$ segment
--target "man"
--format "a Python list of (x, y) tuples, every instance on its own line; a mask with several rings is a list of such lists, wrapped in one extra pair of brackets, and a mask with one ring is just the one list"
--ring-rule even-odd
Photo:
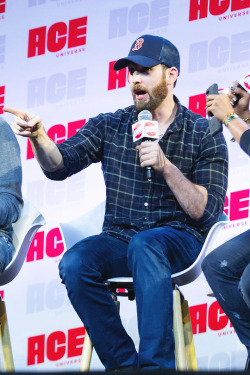
[[(91, 119), (76, 135), (57, 146), (47, 137), (39, 117), (9, 108), (5, 110), (15, 114), (14, 131), (30, 138), (36, 156), (47, 177), (59, 180), (78, 172), (92, 163), (101, 161), (106, 185), (106, 209), (102, 233), (80, 241), (65, 253), (59, 267), (62, 279), (66, 286), (71, 303), (83, 322), (99, 357), (107, 370), (137, 368), (175, 368), (174, 341), (172, 331), (173, 315), (171, 274), (190, 266), (198, 256), (206, 235), (210, 228), (218, 219), (222, 211), (227, 187), (227, 152), (224, 136), (220, 134), (214, 138), (210, 136), (207, 120), (183, 107), (172, 93), (180, 70), (180, 59), (178, 50), (170, 41), (157, 36), (143, 35), (134, 42), (128, 56), (116, 62), (114, 69), (118, 70), (128, 66), (129, 72), (129, 81), (135, 105), (111, 113), (101, 114)], [(107, 278), (133, 275), (140, 340), (139, 354), (123, 327), (116, 307), (105, 284)], [(151, 111), (154, 120), (158, 121), (160, 141), (144, 142), (135, 146), (132, 135), (132, 124), (137, 122), (138, 112), (145, 109)], [(155, 173), (151, 182), (146, 180), (146, 166), (151, 166)]]
[[(204, 260), (202, 264), (202, 269), (209, 284), (213, 291), (215, 296), (223, 310), (230, 320), (241, 342), (246, 346), (248, 353), (248, 358), (250, 358), (250, 230), (246, 231), (223, 244), (209, 254)], [(235, 140), (237, 141), (245, 152), (250, 156), (250, 113), (249, 109), (250, 99), (250, 92), (245, 91), (236, 81), (229, 95), (224, 94), (207, 96), (207, 111), (211, 112), (222, 122), (226, 123)], [(232, 106), (233, 100), (236, 104)]]
[(12, 242), (12, 235), (13, 231), (12, 227), (12, 223), (16, 221), (20, 216), (22, 205), (23, 204), (21, 191), (22, 173), (20, 155), (20, 149), (16, 138), (7, 122), (2, 118), (0, 116), (0, 274), (4, 271), (5, 267), (9, 264), (12, 258), (12, 254), (14, 250)]

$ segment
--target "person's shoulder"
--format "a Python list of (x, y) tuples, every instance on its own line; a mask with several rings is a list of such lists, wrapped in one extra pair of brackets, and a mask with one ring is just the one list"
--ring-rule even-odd
[(183, 105), (178, 101), (178, 108), (177, 117), (179, 120), (181, 124), (183, 124), (186, 129), (192, 128), (194, 132), (195, 131), (205, 133), (208, 131), (209, 125), (208, 120), (204, 117), (199, 114), (194, 112)]
[(128, 116), (130, 116), (135, 110), (134, 104), (126, 107), (121, 109), (121, 108), (116, 110), (113, 112), (106, 113), (107, 116), (109, 117), (118, 118), (122, 118)]
[(93, 121), (97, 124), (98, 123), (109, 124), (114, 123), (118, 124), (119, 123), (129, 123), (134, 121), (135, 123), (138, 114), (136, 109), (134, 105), (133, 105), (120, 109), (118, 109), (113, 112), (100, 113), (99, 115), (94, 118), (90, 119)]
[(0, 117), (0, 125), (2, 129), (9, 128), (10, 126), (5, 119), (1, 116)]
[(180, 105), (183, 115), (183, 117), (188, 119), (194, 122), (196, 122), (208, 125), (208, 119), (198, 113), (194, 112), (188, 108), (181, 104)]
[(93, 117), (90, 117), (90, 119), (95, 120), (105, 119), (110, 119), (121, 118), (134, 112), (135, 108), (132, 104), (131, 106), (129, 106), (124, 108), (120, 108), (112, 112), (102, 112), (97, 115)]
[(7, 134), (12, 137), (12, 136), (15, 137), (10, 125), (8, 123), (4, 118), (0, 116), (0, 130), (1, 134)]

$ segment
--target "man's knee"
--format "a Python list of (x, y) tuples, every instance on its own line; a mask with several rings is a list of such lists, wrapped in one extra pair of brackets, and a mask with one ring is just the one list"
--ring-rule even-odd
[(159, 245), (158, 241), (153, 237), (155, 236), (150, 235), (149, 231), (143, 231), (145, 232), (140, 232), (134, 235), (130, 241), (128, 249), (128, 259), (132, 258), (136, 260), (137, 259), (141, 260), (146, 257), (148, 256), (148, 254), (153, 252)]
[(245, 269), (242, 275), (241, 279), (239, 283), (239, 290), (244, 300), (250, 309), (250, 263)]
[(219, 267), (218, 261), (216, 257), (216, 255), (214, 251), (213, 251), (207, 255), (204, 259), (201, 265), (202, 270), (207, 279), (208, 278), (211, 276), (209, 275), (214, 273), (213, 272), (212, 270), (214, 270)]
[(78, 252), (74, 251), (74, 245), (72, 248), (65, 252), (59, 264), (59, 269), (60, 277), (63, 279), (66, 274), (69, 275), (77, 273), (77, 271), (80, 267), (80, 261)]

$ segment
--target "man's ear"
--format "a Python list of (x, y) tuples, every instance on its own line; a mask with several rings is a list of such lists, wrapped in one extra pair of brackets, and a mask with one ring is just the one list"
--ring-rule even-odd
[(167, 79), (169, 84), (173, 84), (173, 86), (176, 80), (177, 80), (178, 74), (178, 69), (176, 67), (172, 67), (168, 69), (167, 68), (168, 74), (168, 75)]

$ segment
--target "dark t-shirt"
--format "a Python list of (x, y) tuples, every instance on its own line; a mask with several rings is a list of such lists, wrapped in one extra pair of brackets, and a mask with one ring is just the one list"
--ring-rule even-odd
[(240, 141), (240, 145), (243, 151), (245, 151), (250, 157), (250, 129), (246, 131), (242, 134)]

